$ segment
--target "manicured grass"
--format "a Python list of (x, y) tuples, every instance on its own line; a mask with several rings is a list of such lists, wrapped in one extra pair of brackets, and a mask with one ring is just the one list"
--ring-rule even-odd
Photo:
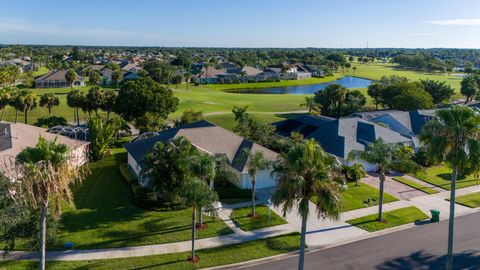
[[(232, 131), (236, 124), (233, 113), (229, 112), (231, 113), (207, 115), (203, 118), (209, 121), (224, 128)], [(304, 114), (300, 113), (284, 114), (262, 113), (251, 113), (257, 121), (264, 123), (271, 123), (291, 118)]]
[(411, 187), (415, 189), (419, 190), (428, 194), (434, 194), (439, 192), (433, 188), (427, 187), (421, 184), (411, 180), (404, 177), (399, 176), (397, 177), (393, 177), (394, 180)]
[[(451, 173), (452, 173), (451, 169), (444, 165), (440, 165), (438, 166), (433, 166), (425, 169), (414, 174), (414, 178), (415, 177), (423, 181), (427, 182), (445, 189), (450, 190), (451, 188)], [(470, 175), (465, 177), (461, 176), (458, 177), (456, 185), (457, 189), (471, 186), (480, 184), (480, 179), (477, 179), (474, 175)]]
[[(358, 187), (355, 186), (355, 183), (348, 183), (348, 189), (342, 192), (341, 205), (343, 213), (344, 212), (367, 207), (378, 205), (379, 201), (379, 191), (375, 188), (363, 183), (359, 183)], [(384, 203), (394, 202), (398, 200), (397, 198), (387, 193), (384, 193)], [(317, 198), (312, 198), (312, 201), (315, 202)]]
[[(57, 246), (51, 246), (50, 249), (61, 249), (63, 243), (69, 241), (75, 243), (75, 249), (107, 248), (156, 244), (189, 240), (191, 231), (191, 208), (175, 211), (148, 211), (138, 207), (132, 203), (131, 191), (126, 182), (122, 177), (117, 165), (126, 161), (126, 151), (122, 148), (113, 149), (113, 155), (99, 161), (90, 163), (91, 174), (81, 185), (74, 187), (74, 202), (72, 206), (65, 205), (62, 220), (62, 227), (60, 235), (61, 243)], [(221, 220), (205, 216), (204, 220), (208, 228), (197, 233), (197, 238), (205, 238), (232, 233), (231, 229)]]
[[(200, 263), (193, 265), (185, 260), (190, 254), (185, 252), (159, 255), (105, 260), (73, 261), (63, 261), (47, 262), (47, 269), (56, 270), (79, 269), (151, 269), (174, 270), (194, 269), (211, 267), (236, 263), (267, 257), (294, 251), (299, 249), (300, 235), (297, 233), (290, 234), (223, 247), (199, 250), (195, 253), (200, 257)], [(19, 270), (34, 269), (37, 263), (33, 261), (0, 261), (0, 269)]]
[(215, 189), (218, 195), (221, 202), (223, 203), (230, 204), (234, 204), (249, 201), (251, 201), (252, 196), (252, 193), (250, 189), (241, 189), (237, 187), (233, 184), (229, 182), (225, 182), (215, 183)]
[(247, 231), (255, 230), (267, 227), (285, 224), (287, 223), (283, 218), (279, 216), (272, 210), (270, 213), (271, 217), (269, 222), (268, 215), (268, 207), (264, 205), (257, 205), (255, 209), (256, 213), (259, 216), (253, 219), (248, 216), (251, 212), (251, 207), (246, 207), (234, 209), (230, 215), (230, 217), (242, 230)]
[(423, 220), (429, 218), (427, 215), (417, 208), (412, 206), (389, 211), (383, 213), (384, 222), (377, 221), (378, 215), (376, 214), (345, 221), (348, 223), (367, 231), (372, 232), (406, 224), (411, 223), (418, 220)]
[(464, 195), (462, 196), (458, 196), (455, 198), (455, 202), (457, 203), (471, 208), (475, 208), (480, 207), (480, 193), (473, 193), (471, 194)]
[(425, 72), (419, 72), (403, 69), (397, 68), (392, 64), (375, 63), (369, 64), (365, 64), (353, 63), (353, 66), (357, 68), (355, 71), (351, 69), (347, 72), (339, 72), (339, 74), (346, 76), (355, 76), (369, 79), (374, 80), (379, 80), (383, 76), (388, 76), (395, 75), (402, 76), (414, 81), (429, 79), (435, 80), (444, 81), (449, 85), (454, 88), (456, 92), (460, 93), (460, 83), (462, 78), (455, 76), (450, 76), (446, 73), (442, 75)]
[(261, 82), (249, 83), (227, 84), (211, 84), (207, 85), (209, 88), (217, 90), (223, 90), (246, 89), (258, 89), (263, 88), (282, 87), (303, 85), (316, 84), (320, 83), (333, 81), (342, 77), (344, 77), (340, 74), (333, 76), (329, 76), (322, 78), (312, 78), (301, 80), (283, 80), (276, 82)]

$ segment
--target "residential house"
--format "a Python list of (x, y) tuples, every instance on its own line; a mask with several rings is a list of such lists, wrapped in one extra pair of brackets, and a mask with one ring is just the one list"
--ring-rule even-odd
[(101, 84), (105, 86), (113, 84), (112, 83), (112, 76), (114, 72), (114, 71), (108, 68), (104, 68), (102, 69), (101, 69), (99, 73), (100, 73), (101, 79)]
[[(277, 153), (227, 130), (203, 120), (189, 124), (182, 127), (169, 129), (150, 136), (145, 136), (144, 139), (135, 140), (125, 145), (128, 153), (128, 163), (129, 167), (142, 186), (148, 186), (148, 178), (142, 177), (141, 172), (144, 167), (144, 160), (145, 156), (153, 147), (158, 142), (166, 143), (171, 140), (182, 136), (189, 140), (198, 150), (213, 155), (218, 154), (222, 154), (226, 157), (229, 169), (234, 173), (234, 177), (229, 180), (238, 188), (247, 189), (251, 188), (251, 179), (248, 173), (248, 154), (261, 151), (266, 159), (273, 161), (277, 158)], [(256, 188), (267, 188), (276, 186), (276, 180), (271, 174), (271, 169), (258, 171), (256, 182)]]
[(64, 144), (68, 147), (69, 151), (68, 153), (70, 162), (71, 162), (76, 166), (80, 166), (88, 162), (88, 152), (89, 142), (67, 138), (69, 137), (49, 133), (46, 129), (20, 123), (16, 123), (0, 122), (0, 163), (2, 172), (10, 176), (14, 177), (12, 174), (13, 165), (11, 163), (21, 151), (28, 147), (35, 147), (40, 136), (48, 140), (57, 140), (58, 143)]
[(85, 83), (82, 76), (77, 75), (77, 76), (76, 80), (70, 85), (66, 80), (66, 75), (67, 71), (65, 70), (60, 70), (58, 71), (52, 71), (36, 78), (35, 79), (35, 87), (38, 88), (56, 88), (76, 86), (85, 86)]
[(124, 81), (127, 82), (125, 81), (135, 80), (139, 78), (140, 78), (140, 76), (137, 72), (131, 71), (127, 72), (126, 71), (123, 75), (123, 81)]
[(192, 82), (201, 84), (210, 83), (218, 83), (220, 79), (216, 76), (221, 74), (225, 74), (225, 70), (217, 69), (213, 67), (202, 67), (200, 71), (196, 74), (193, 74), (192, 78)]
[(365, 146), (381, 138), (387, 143), (399, 143), (411, 146), (414, 146), (412, 139), (380, 125), (358, 117), (343, 118), (337, 119), (324, 116), (319, 116), (303, 115), (294, 118), (272, 123), (276, 128), (276, 133), (280, 136), (288, 137), (293, 132), (298, 132), (303, 135), (305, 139), (315, 139), (323, 148), (327, 152), (337, 157), (343, 164), (350, 165), (354, 163), (359, 163), (363, 165), (366, 171), (376, 171), (378, 166), (358, 160), (348, 161), (348, 154), (353, 150), (364, 150)]
[(404, 111), (392, 110), (368, 112), (355, 113), (352, 116), (361, 118), (386, 127), (404, 136), (412, 139), (414, 143), (414, 147), (417, 148), (421, 146), (418, 136), (422, 128), (426, 123), (434, 118), (436, 110), (420, 110)]
[(262, 73), (263, 73), (263, 71), (253, 67), (249, 66), (243, 66), (245, 67), (234, 68), (230, 68), (225, 71), (229, 74), (235, 74), (241, 80), (245, 82), (252, 81), (257, 81), (258, 79), (258, 75)]

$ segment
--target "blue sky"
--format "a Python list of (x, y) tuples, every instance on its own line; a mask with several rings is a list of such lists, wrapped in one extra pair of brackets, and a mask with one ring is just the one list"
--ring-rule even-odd
[(366, 47), (368, 41), (369, 47), (447, 47), (480, 48), (480, 1), (470, 0), (338, 0), (331, 1), (315, 0), (131, 0), (62, 1), (57, 0), (11, 0), (0, 3), (0, 43), (43, 44), (166, 46), (262, 47)]

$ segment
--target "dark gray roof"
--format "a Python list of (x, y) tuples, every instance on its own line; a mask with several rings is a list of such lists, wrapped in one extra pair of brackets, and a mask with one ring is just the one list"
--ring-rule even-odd
[(314, 138), (327, 152), (345, 159), (352, 150), (363, 150), (365, 146), (379, 138), (381, 138), (388, 143), (401, 143), (413, 145), (412, 140), (398, 133), (374, 123), (368, 121), (357, 117), (345, 118), (338, 119), (322, 116), (315, 116), (305, 115), (274, 123), (277, 129), (276, 133), (282, 136), (289, 136), (293, 131), (301, 133), (307, 139)]

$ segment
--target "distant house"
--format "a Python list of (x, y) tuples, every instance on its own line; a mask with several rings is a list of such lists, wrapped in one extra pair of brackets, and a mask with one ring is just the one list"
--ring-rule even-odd
[(366, 171), (377, 171), (377, 165), (367, 163), (359, 160), (351, 161), (347, 160), (349, 153), (353, 150), (364, 150), (365, 146), (373, 142), (377, 139), (381, 138), (387, 143), (399, 143), (411, 146), (415, 146), (413, 140), (385, 127), (358, 117), (343, 118), (337, 119), (324, 116), (316, 116), (305, 115), (277, 122), (273, 124), (276, 128), (276, 133), (281, 136), (289, 136), (293, 132), (298, 132), (302, 134), (305, 139), (314, 139), (323, 147), (325, 151), (337, 157), (343, 164), (350, 165), (354, 163), (362, 163)]
[(123, 81), (127, 82), (125, 81), (135, 80), (141, 77), (139, 75), (137, 72), (129, 71), (131, 72), (125, 72), (123, 75)]
[(37, 143), (40, 136), (48, 140), (52, 140), (57, 139), (57, 143), (65, 144), (69, 150), (69, 159), (72, 164), (76, 166), (80, 166), (88, 162), (88, 150), (89, 142), (86, 141), (76, 140), (63, 136), (50, 133), (44, 128), (18, 123), (0, 122), (0, 160), (2, 167), (2, 171), (7, 175), (14, 172), (9, 171), (13, 165), (9, 165), (9, 161), (13, 161), (21, 151), (27, 147), (34, 147)]
[(113, 84), (112, 83), (112, 76), (114, 72), (114, 71), (108, 68), (104, 68), (102, 69), (101, 69), (99, 73), (100, 73), (101, 79), (101, 84), (105, 86)]
[(192, 82), (201, 84), (208, 83), (218, 83), (220, 79), (216, 76), (218, 75), (227, 73), (223, 70), (217, 69), (213, 67), (209, 67), (207, 68), (203, 67), (197, 74), (193, 74), (192, 78)]
[(70, 85), (66, 80), (66, 75), (67, 71), (65, 70), (60, 70), (58, 71), (53, 71), (40, 76), (36, 78), (35, 79), (35, 87), (38, 88), (59, 88), (63, 87), (80, 86), (85, 86), (85, 83), (82, 76), (77, 75), (77, 79)]
[(253, 67), (249, 66), (243, 66), (245, 67), (234, 68), (230, 68), (225, 71), (229, 74), (233, 74), (237, 75), (237, 77), (243, 81), (257, 81), (259, 77), (258, 78), (259, 74), (263, 73), (263, 71)]
[[(226, 157), (229, 167), (235, 176), (229, 180), (236, 186), (243, 189), (247, 189), (251, 188), (251, 179), (248, 173), (248, 153), (259, 151), (263, 153), (265, 158), (272, 161), (276, 159), (278, 154), (266, 148), (207, 121), (202, 120), (197, 122), (192, 123), (179, 128), (173, 128), (148, 136), (144, 139), (134, 141), (125, 145), (128, 153), (128, 165), (142, 186), (148, 186), (148, 179), (141, 176), (141, 171), (144, 165), (144, 160), (145, 156), (153, 147), (157, 142), (161, 142), (165, 143), (171, 140), (182, 136), (187, 139), (199, 150), (209, 154), (222, 154)], [(256, 187), (259, 188), (265, 188), (274, 187), (277, 183), (271, 174), (271, 170), (263, 170), (258, 173)]]

